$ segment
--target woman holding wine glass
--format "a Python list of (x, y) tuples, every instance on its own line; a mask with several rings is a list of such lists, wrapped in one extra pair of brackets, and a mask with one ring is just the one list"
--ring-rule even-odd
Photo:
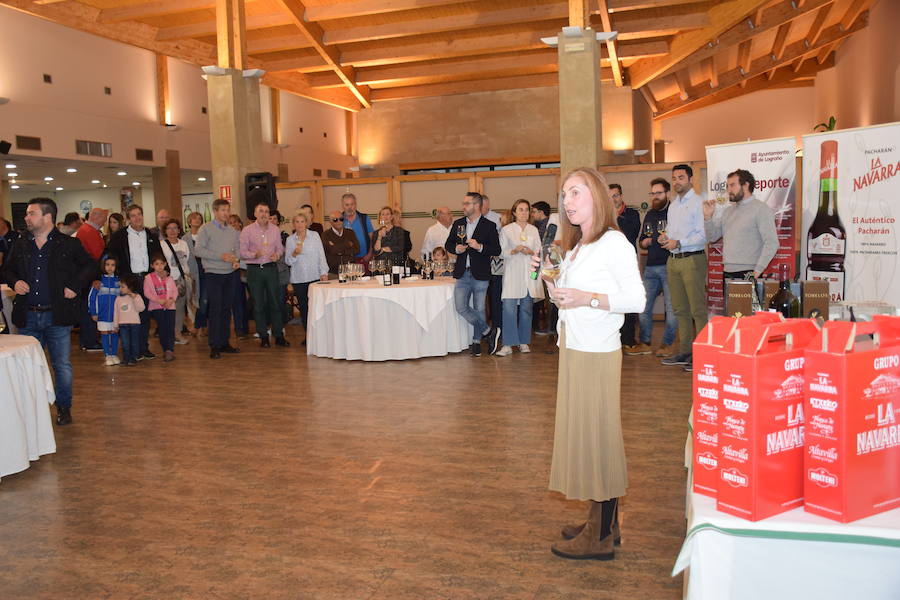
[(308, 293), (309, 285), (317, 280), (326, 281), (328, 277), (328, 266), (320, 236), (317, 232), (308, 229), (309, 222), (307, 216), (303, 213), (298, 213), (293, 220), (294, 233), (288, 237), (285, 243), (285, 263), (290, 266), (290, 280), (294, 295), (298, 302), (302, 324), (306, 330), (308, 314)]
[(404, 249), (405, 243), (405, 237), (403, 229), (394, 225), (394, 217), (393, 210), (385, 205), (379, 212), (379, 221), (380, 227), (372, 233), (372, 247), (374, 251), (374, 258), (388, 260), (391, 265), (400, 264), (405, 257)]
[[(552, 553), (565, 558), (609, 560), (614, 559), (614, 543), (618, 536), (617, 500), (626, 493), (627, 479), (620, 410), (621, 346), (619, 331), (626, 313), (638, 312), (644, 308), (645, 296), (634, 248), (617, 228), (615, 212), (604, 177), (593, 168), (578, 168), (566, 175), (561, 190), (563, 249), (566, 253), (557, 279), (543, 275), (551, 295), (559, 307), (558, 331), (560, 352), (554, 444), (549, 487), (571, 499), (588, 500), (589, 508), (586, 523), (565, 526), (562, 531), (563, 540), (552, 545)], [(541, 265), (541, 258), (531, 257), (532, 269)]]

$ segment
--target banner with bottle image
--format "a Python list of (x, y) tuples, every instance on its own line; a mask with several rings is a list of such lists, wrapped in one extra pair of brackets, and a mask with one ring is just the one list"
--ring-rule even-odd
[[(729, 201), (726, 186), (727, 174), (741, 168), (752, 173), (756, 181), (754, 197), (767, 204), (774, 213), (779, 246), (775, 256), (760, 277), (778, 278), (780, 265), (785, 264), (792, 278), (795, 270), (796, 176), (796, 143), (794, 138), (780, 138), (775, 139), (710, 146), (706, 146), (707, 168), (706, 192), (700, 195), (706, 198), (716, 198), (723, 206)], [(720, 240), (707, 246), (708, 264), (708, 306), (711, 314), (724, 314), (723, 264), (722, 241)]]
[(828, 280), (832, 302), (884, 301), (895, 306), (900, 304), (900, 267), (897, 263), (900, 246), (896, 221), (900, 206), (900, 122), (875, 126), (803, 136), (803, 202), (801, 240), (801, 268), (805, 279)]

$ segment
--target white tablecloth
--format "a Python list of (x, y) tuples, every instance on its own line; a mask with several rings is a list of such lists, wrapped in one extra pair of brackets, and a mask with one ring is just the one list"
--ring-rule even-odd
[(673, 575), (689, 567), (686, 577), (686, 598), (691, 600), (786, 599), (846, 600), (856, 598), (868, 600), (897, 600), (900, 596), (900, 508), (846, 524), (842, 524), (807, 513), (801, 508), (755, 523), (715, 511), (715, 499), (692, 493), (687, 536), (675, 565)]
[(0, 477), (23, 471), (29, 467), (29, 462), (56, 451), (56, 447), (49, 406), (54, 403), (55, 397), (52, 379), (42, 348), (35, 338), (27, 336), (0, 334)]
[(384, 286), (373, 280), (342, 285), (336, 281), (314, 284), (309, 287), (309, 321), (306, 352), (310, 355), (340, 359), (373, 361), (400, 360), (430, 356), (441, 356), (466, 349), (471, 342), (472, 328), (455, 310), (453, 299), (455, 280), (413, 281), (405, 280), (400, 285)]
[[(10, 329), (10, 332), (15, 333), (17, 329), (12, 322), (12, 301), (15, 296), (15, 292), (5, 284), (0, 284), (0, 305), (2, 305), (2, 311), (6, 319), (6, 323)], [(0, 319), (0, 326), (4, 322)]]

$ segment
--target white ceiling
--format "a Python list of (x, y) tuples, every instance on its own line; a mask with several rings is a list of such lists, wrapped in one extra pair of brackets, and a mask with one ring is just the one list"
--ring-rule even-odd
[[(104, 187), (117, 188), (133, 185), (134, 181), (145, 187), (152, 188), (152, 166), (124, 165), (91, 161), (81, 161), (29, 156), (18, 156), (10, 154), (0, 157), (0, 179), (9, 180), (11, 185), (21, 186), (13, 191), (38, 193), (44, 191), (53, 191), (60, 186), (66, 191), (85, 191)], [(211, 176), (209, 171), (181, 170), (182, 194), (195, 193), (210, 193), (212, 189)], [(206, 177), (206, 182), (199, 182), (197, 177)], [(53, 181), (45, 182), (44, 177), (53, 177)], [(124, 176), (116, 175), (121, 170), (128, 174)], [(67, 169), (76, 169), (76, 173), (68, 173)], [(99, 180), (99, 184), (93, 184), (91, 180)], [(16, 173), (17, 177), (11, 177), (9, 173)], [(15, 169), (6, 167), (15, 164)]]

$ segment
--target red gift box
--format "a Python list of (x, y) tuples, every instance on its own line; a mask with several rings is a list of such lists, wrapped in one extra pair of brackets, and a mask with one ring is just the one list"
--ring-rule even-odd
[(780, 313), (761, 312), (748, 317), (713, 317), (696, 338), (692, 346), (693, 379), (692, 410), (693, 447), (692, 466), (692, 484), (694, 492), (715, 497), (719, 477), (718, 460), (718, 437), (719, 379), (717, 373), (717, 367), (720, 350), (731, 337), (737, 328), (783, 321)]
[(805, 405), (808, 426), (804, 485), (805, 511), (846, 523), (900, 506), (900, 319), (889, 317), (876, 319), (868, 323), (828, 322), (807, 350)]
[(719, 353), (720, 400), (718, 448), (719, 476), (717, 487), (717, 510), (753, 521), (757, 521), (800, 506), (803, 502), (804, 419), (803, 414), (804, 380), (804, 348), (817, 334), (818, 328), (812, 320), (790, 319), (780, 323), (737, 329)]

